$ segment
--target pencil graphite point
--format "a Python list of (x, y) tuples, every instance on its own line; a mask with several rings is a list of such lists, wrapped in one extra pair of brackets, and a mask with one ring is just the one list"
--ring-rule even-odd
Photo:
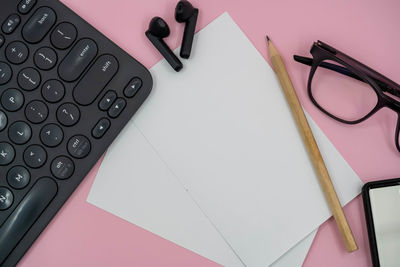
[(266, 37), (267, 42), (271, 41), (270, 40), (269, 36), (267, 34)]

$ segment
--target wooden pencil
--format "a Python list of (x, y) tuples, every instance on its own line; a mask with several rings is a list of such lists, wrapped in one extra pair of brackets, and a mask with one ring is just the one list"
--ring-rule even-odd
[(347, 251), (352, 252), (358, 249), (357, 245), (342, 208), (329, 175), (318, 147), (304, 113), (282, 59), (277, 50), (267, 35), (267, 43), (269, 52), (269, 56), (275, 72), (280, 82), (293, 116), (296, 122), (302, 138), (304, 142), (318, 178), (324, 194), (335, 220), (345, 244)]

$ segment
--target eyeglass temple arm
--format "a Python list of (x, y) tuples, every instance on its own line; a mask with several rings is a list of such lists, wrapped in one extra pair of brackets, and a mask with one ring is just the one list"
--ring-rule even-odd
[[(322, 62), (319, 66), (323, 68), (331, 70), (352, 78), (356, 79), (362, 82), (366, 82), (365, 81), (355, 74), (346, 68), (345, 67), (330, 63), (326, 62)], [(387, 92), (395, 96), (396, 96), (400, 97), (400, 91), (390, 87), (385, 83), (381, 81), (369, 76), (372, 80), (377, 83), (377, 85), (381, 87), (382, 90)], [(313, 59), (311, 58), (295, 55), (294, 56), (294, 60), (300, 63), (311, 66), (313, 62)]]

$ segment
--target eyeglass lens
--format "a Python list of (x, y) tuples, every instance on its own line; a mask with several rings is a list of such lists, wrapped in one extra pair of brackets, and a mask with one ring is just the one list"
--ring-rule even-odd
[[(315, 72), (311, 86), (311, 94), (320, 107), (330, 114), (340, 119), (350, 122), (361, 119), (371, 112), (378, 103), (378, 96), (372, 87), (366, 82), (362, 82), (356, 79), (341, 74), (334, 71), (318, 67)], [(339, 63), (328, 60), (323, 61), (341, 66)]]

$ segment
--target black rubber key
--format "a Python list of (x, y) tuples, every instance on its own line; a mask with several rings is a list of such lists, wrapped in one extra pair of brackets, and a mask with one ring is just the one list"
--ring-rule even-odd
[(18, 90), (13, 88), (5, 90), (1, 97), (1, 103), (4, 108), (8, 111), (15, 111), (21, 108), (24, 102), (24, 98), (22, 93)]
[(6, 128), (8, 120), (6, 114), (4, 112), (0, 110), (0, 132)]
[(23, 28), (22, 33), (23, 37), (27, 42), (32, 43), (37, 43), (41, 41), (49, 31), (55, 23), (56, 19), (56, 14), (51, 8), (47, 7), (39, 7), (31, 17), (26, 23)]
[(32, 135), (32, 131), (29, 125), (26, 123), (22, 121), (18, 121), (12, 124), (11, 124), (8, 130), (8, 135), (9, 137), (12, 142), (19, 145), (24, 144), (29, 141)]
[(9, 170), (7, 174), (7, 178), (8, 184), (12, 187), (16, 189), (22, 189), (24, 188), (29, 184), (30, 180), (30, 174), (29, 172), (25, 167), (21, 166), (15, 166)]
[(6, 57), (11, 63), (16, 64), (20, 64), (24, 62), (25, 62), (28, 57), (29, 51), (26, 45), (22, 42), (18, 41), (14, 41), (7, 46), (5, 53)]
[(57, 185), (51, 178), (45, 177), (38, 180), (11, 214), (0, 228), (0, 262), (3, 262), (9, 254), (42, 213), (55, 196), (57, 192)]
[(2, 47), (5, 41), (5, 40), (4, 36), (0, 34), (0, 49)]
[(80, 76), (93, 60), (97, 54), (98, 49), (96, 44), (93, 40), (89, 39), (82, 39), (76, 43), (69, 53), (63, 60), (60, 64), (58, 69), (59, 75), (64, 81), (70, 82), (74, 81), (80, 77)]
[(73, 161), (69, 158), (65, 156), (59, 156), (52, 161), (51, 166), (51, 171), (54, 176), (55, 177), (62, 180), (70, 178), (74, 172), (75, 167)]
[(40, 74), (36, 69), (32, 68), (25, 68), (19, 72), (17, 79), (19, 86), (23, 89), (27, 91), (31, 91), (37, 88), (41, 82), (41, 78)]
[(11, 34), (17, 27), (20, 24), (21, 20), (18, 14), (12, 14), (5, 20), (2, 26), (2, 31), (6, 34)]
[(89, 153), (91, 149), (91, 145), (89, 139), (82, 135), (78, 135), (74, 136), (69, 140), (67, 145), (67, 149), (69, 153), (72, 157), (80, 159), (86, 157)]
[(46, 124), (41, 130), (40, 134), (40, 138), (43, 144), (49, 147), (53, 147), (57, 146), (62, 142), (63, 138), (63, 132), (61, 128), (58, 125), (54, 124)]
[(4, 187), (0, 187), (0, 212), (1, 210), (5, 210), (7, 209), (12, 205), (13, 201), (13, 195), (11, 191), (8, 188)]
[(108, 91), (103, 97), (100, 101), (99, 104), (99, 109), (103, 111), (105, 111), (109, 109), (117, 97), (117, 94), (113, 91)]
[(108, 114), (111, 118), (115, 118), (118, 117), (125, 107), (126, 105), (126, 100), (122, 98), (118, 98), (113, 104), (111, 108), (109, 109)]
[(44, 70), (49, 70), (53, 68), (56, 65), (57, 61), (57, 55), (55, 51), (51, 48), (47, 47), (43, 47), (36, 51), (36, 52), (34, 56), (34, 60), (35, 64), (39, 69)]
[(98, 138), (99, 138), (103, 137), (106, 132), (110, 127), (111, 126), (111, 122), (106, 118), (101, 118), (92, 130), (92, 133), (93, 137)]
[(8, 64), (4, 62), (0, 62), (0, 85), (4, 85), (4, 84), (8, 83), (12, 76), (12, 72), (11, 68)]
[(26, 105), (25, 111), (25, 115), (28, 120), (33, 123), (40, 123), (46, 120), (46, 119), (48, 115), (48, 109), (45, 103), (39, 100), (34, 100), (32, 101)]
[(72, 45), (72, 44), (75, 40), (77, 36), (77, 31), (75, 27), (75, 26), (70, 23), (66, 22), (63, 22), (56, 26), (56, 27), (53, 31), (50, 38), (53, 45), (55, 47), (62, 50), (67, 48)]
[(104, 88), (111, 80), (114, 76), (118, 70), (118, 61), (114, 56), (110, 55), (101, 55), (96, 61), (75, 88), (74, 87), (73, 95), (76, 102), (82, 105), (88, 105), (92, 103), (97, 97)]
[(4, 142), (0, 142), (0, 166), (4, 166), (7, 165), (12, 162), (15, 156), (15, 151), (13, 147), (8, 143)]
[(44, 165), (47, 159), (47, 154), (46, 152), (41, 146), (37, 145), (30, 145), (24, 152), (23, 157), (25, 162), (29, 167), (34, 168), (38, 168)]
[(76, 124), (79, 120), (80, 116), (80, 112), (77, 106), (71, 103), (65, 103), (60, 106), (57, 111), (56, 115), (58, 120), (62, 125), (67, 126), (72, 126)]
[(64, 85), (59, 81), (57, 80), (48, 80), (43, 84), (42, 89), (42, 95), (45, 100), (51, 103), (55, 103), (58, 102), (64, 97), (65, 91)]
[(37, 0), (21, 0), (19, 4), (18, 5), (18, 12), (22, 14), (26, 14), (30, 12), (30, 11), (33, 7), (36, 4)]
[(125, 88), (124, 91), (124, 95), (129, 98), (131, 98), (135, 96), (139, 89), (140, 89), (142, 85), (142, 81), (140, 78), (136, 77), (132, 79)]

